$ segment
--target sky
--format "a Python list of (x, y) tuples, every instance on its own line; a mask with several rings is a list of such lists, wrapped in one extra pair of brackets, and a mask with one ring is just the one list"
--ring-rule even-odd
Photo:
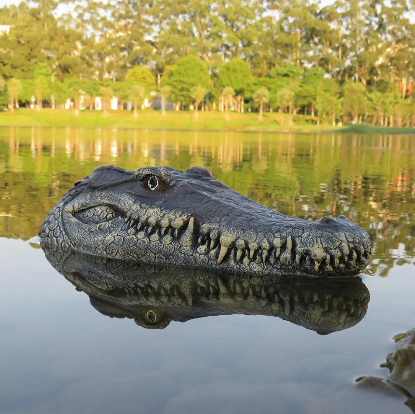
[(19, 4), (20, 0), (0, 0), (0, 7), (8, 6), (14, 4)]

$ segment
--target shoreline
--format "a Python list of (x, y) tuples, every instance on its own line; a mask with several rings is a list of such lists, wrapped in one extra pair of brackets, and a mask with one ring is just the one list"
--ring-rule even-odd
[(72, 111), (64, 110), (54, 110), (46, 108), (39, 112), (29, 109), (23, 108), (12, 113), (8, 112), (0, 113), (0, 127), (18, 127), (29, 128), (34, 127), (102, 129), (138, 130), (199, 132), (231, 132), (283, 134), (293, 133), (298, 134), (354, 134), (399, 135), (415, 135), (415, 129), (410, 128), (379, 127), (366, 124), (358, 124), (335, 127), (331, 125), (309, 125), (312, 120), (311, 116), (295, 115), (297, 123), (289, 128), (288, 124), (288, 115), (284, 113), (284, 124), (280, 125), (281, 113), (266, 113), (262, 123), (257, 123), (257, 113), (235, 113), (229, 114), (230, 119), (226, 122), (222, 112), (199, 112), (199, 121), (194, 121), (192, 112), (168, 112), (166, 118), (161, 118), (160, 111), (143, 110), (138, 118), (134, 119), (129, 111), (112, 111), (108, 117), (103, 118), (100, 112), (86, 110), (76, 117)]

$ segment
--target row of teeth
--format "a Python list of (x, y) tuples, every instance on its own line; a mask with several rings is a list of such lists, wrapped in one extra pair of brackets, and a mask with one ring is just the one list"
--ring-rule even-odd
[(152, 241), (157, 241), (161, 239), (168, 243), (173, 239), (179, 240), (181, 244), (188, 247), (196, 245), (198, 254), (207, 255), (212, 259), (217, 261), (218, 265), (222, 263), (226, 257), (236, 263), (243, 263), (244, 265), (266, 263), (273, 265), (278, 261), (283, 265), (289, 266), (293, 264), (305, 264), (307, 268), (316, 272), (333, 272), (337, 269), (355, 269), (361, 260), (365, 261), (368, 256), (362, 246), (357, 249), (349, 248), (348, 244), (344, 241), (338, 249), (331, 252), (326, 252), (320, 247), (311, 252), (307, 250), (297, 251), (295, 244), (291, 236), (285, 238), (275, 237), (272, 242), (264, 238), (261, 243), (245, 241), (232, 235), (220, 234), (218, 230), (205, 225), (201, 226), (197, 235), (195, 234), (193, 217), (188, 219), (177, 218), (170, 220), (166, 217), (161, 220), (152, 216), (146, 221), (137, 221), (128, 216), (125, 220), (129, 234), (134, 234), (140, 239), (147, 237)]
[(133, 302), (137, 300), (137, 293), (142, 299), (144, 304), (155, 305), (155, 300), (159, 305), (180, 304), (193, 305), (193, 295), (199, 300), (202, 296), (209, 300), (216, 300), (220, 301), (226, 299), (229, 305), (229, 299), (237, 301), (260, 300), (261, 307), (270, 306), (274, 312), (280, 310), (287, 316), (295, 310), (306, 310), (309, 305), (321, 307), (323, 312), (334, 311), (352, 316), (358, 314), (368, 300), (366, 296), (362, 297), (358, 296), (354, 297), (338, 298), (329, 293), (314, 291), (293, 291), (287, 288), (270, 285), (257, 285), (244, 281), (233, 281), (225, 284), (219, 279), (202, 282), (195, 282), (196, 287), (191, 285), (183, 287), (177, 285), (166, 287), (157, 283), (151, 283), (126, 287), (127, 297)]
[(146, 221), (135, 220), (128, 216), (125, 220), (127, 227), (127, 232), (130, 234), (135, 234), (138, 239), (142, 239), (147, 236), (152, 241), (157, 241), (163, 238), (164, 240), (169, 242), (172, 239), (179, 239), (187, 230), (193, 234), (193, 217), (188, 221), (186, 230), (184, 229), (186, 222), (182, 218), (178, 218), (171, 220), (165, 218), (160, 221), (155, 217), (151, 217)]

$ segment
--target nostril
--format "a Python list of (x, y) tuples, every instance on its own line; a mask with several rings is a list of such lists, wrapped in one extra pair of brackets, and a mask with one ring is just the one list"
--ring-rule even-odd
[(344, 215), (340, 215), (339, 217), (338, 215), (338, 218), (344, 220), (348, 220)]
[(334, 220), (328, 217), (324, 217), (319, 220), (320, 225), (321, 224), (334, 224), (335, 222)]

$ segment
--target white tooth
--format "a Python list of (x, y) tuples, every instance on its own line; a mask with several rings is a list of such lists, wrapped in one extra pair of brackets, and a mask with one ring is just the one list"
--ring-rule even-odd
[(262, 258), (264, 264), (266, 260), (268, 255), (268, 251), (270, 247), (270, 246), (267, 240), (265, 238), (262, 243), (262, 247), (263, 251)]
[(273, 240), (273, 244), (276, 249), (275, 256), (276, 260), (280, 255), (280, 250), (282, 243), (281, 244), (281, 239), (278, 237), (277, 237)]
[(212, 249), (216, 246), (217, 240), (219, 235), (217, 230), (213, 230), (210, 235), (211, 239), (209, 248)]
[(292, 246), (292, 241), (291, 236), (288, 236), (287, 239), (287, 249), (286, 247), (287, 252), (291, 252)]
[(255, 252), (258, 248), (258, 244), (255, 242), (250, 242), (248, 246), (250, 250), (250, 252), (249, 256), (252, 261)]
[(218, 264), (221, 264), (229, 248), (234, 241), (235, 240), (235, 236), (231, 235), (225, 235), (227, 234), (220, 236), (220, 243), (221, 247), (218, 259)]
[(189, 221), (188, 225), (187, 230), (191, 230), (193, 233), (194, 227), (194, 219), (192, 216), (189, 220)]
[(218, 282), (220, 293), (221, 298), (223, 296), (228, 296), (228, 294), (226, 293), (228, 293), (226, 288), (221, 278), (218, 278)]
[(179, 233), (179, 229), (175, 229), (174, 232), (174, 237), (177, 238), (178, 238)]
[(245, 249), (246, 245), (245, 246), (245, 241), (241, 239), (238, 239), (235, 244), (237, 249), (237, 255), (236, 257), (237, 261), (240, 261), (242, 255)]
[(222, 244), (218, 259), (218, 266), (222, 262), (228, 250), (228, 247), (223, 245)]
[(137, 239), (139, 239), (139, 240), (144, 238), (145, 236), (145, 232), (143, 231), (139, 232), (137, 235)]
[(188, 247), (192, 245), (193, 234), (194, 228), (194, 219), (195, 218), (191, 217), (188, 224), (187, 228), (183, 235), (181, 239), (181, 242), (183, 246)]
[(170, 224), (169, 221), (170, 220), (166, 217), (164, 217), (161, 222), (161, 233), (163, 236), (166, 232)]
[(249, 265), (250, 263), (250, 261), (248, 257), (246, 255), (243, 261), (243, 262), (245, 265)]

